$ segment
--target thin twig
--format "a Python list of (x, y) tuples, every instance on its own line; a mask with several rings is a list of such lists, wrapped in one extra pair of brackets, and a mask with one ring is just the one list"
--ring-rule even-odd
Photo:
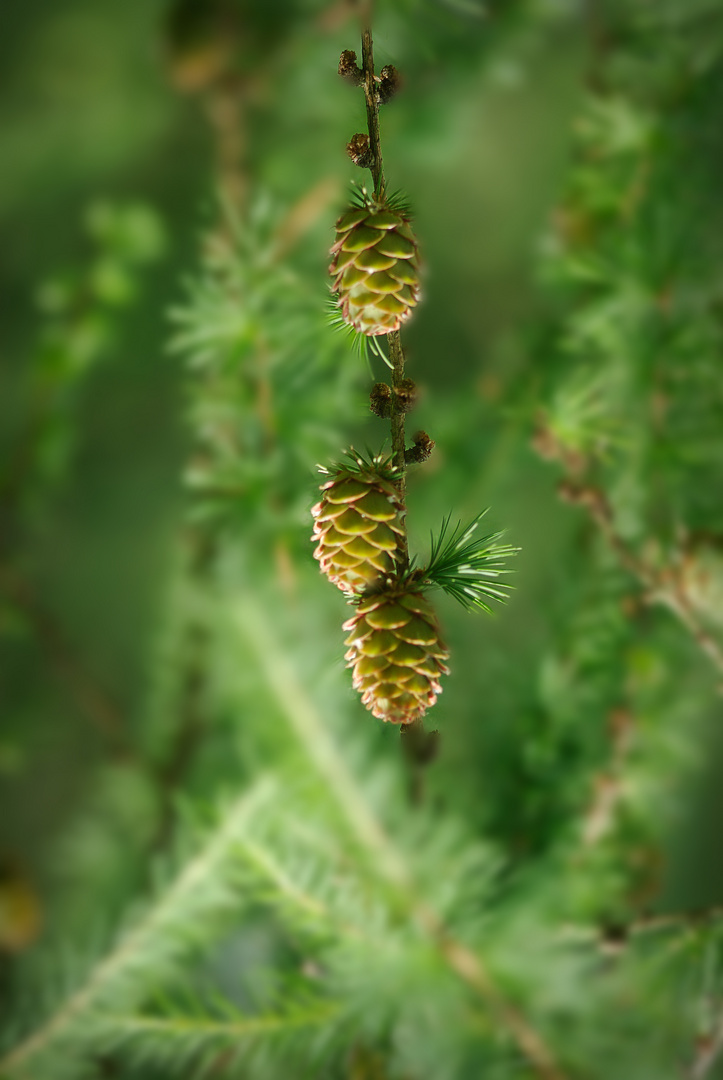
[(329, 1002), (320, 1002), (313, 1006), (296, 1010), (288, 1015), (269, 1013), (265, 1014), (222, 1018), (194, 1015), (160, 1016), (116, 1014), (110, 1013), (103, 1016), (102, 1026), (116, 1039), (133, 1039), (147, 1035), (173, 1040), (216, 1037), (236, 1043), (241, 1040), (302, 1028), (320, 1026), (335, 1018), (340, 1012), (339, 1006)]
[[(390, 361), (392, 365), (391, 432), (393, 463), (399, 473), (395, 482), (402, 506), (406, 508), (405, 441), (405, 412), (399, 401), (398, 393), (405, 376), (405, 360), (400, 331), (396, 330), (387, 335)], [(362, 59), (368, 130), (373, 159), (370, 167), (374, 182), (374, 195), (377, 200), (382, 200), (385, 192), (385, 184), (379, 118), (379, 109), (374, 70), (373, 43), (370, 25), (363, 25), (362, 30)], [(398, 571), (403, 572), (407, 569), (409, 561), (407, 531), (405, 526), (399, 535), (396, 560)]]
[(374, 72), (373, 45), (371, 27), (365, 24), (362, 29), (362, 64), (364, 75), (364, 88), (366, 103), (367, 121), (373, 160), (370, 167), (374, 181), (374, 197), (379, 201), (383, 199), (385, 192), (385, 182), (381, 144), (377, 90)]
[[(207, 726), (207, 716), (204, 706), (204, 692), (206, 686), (209, 644), (207, 627), (193, 618), (184, 629), (184, 647), (183, 674), (178, 726), (175, 732), (167, 758), (156, 770), (155, 778), (161, 797), (157, 824), (149, 845), (150, 852), (162, 851), (169, 843), (173, 833), (176, 794), (181, 790), (193, 764)], [(201, 556), (197, 555), (190, 572), (200, 581), (207, 568), (205, 564), (199, 566)], [(213, 553), (209, 548), (208, 557)]]
[(633, 718), (629, 710), (623, 707), (619, 707), (612, 710), (608, 717), (608, 727), (610, 742), (610, 753), (606, 766), (593, 776), (593, 796), (582, 817), (582, 841), (585, 848), (589, 848), (597, 844), (609, 831), (613, 824), (618, 807), (625, 793), (624, 767), (631, 743), (630, 735), (633, 725)]
[(247, 202), (248, 183), (244, 160), (246, 151), (246, 101), (247, 87), (240, 79), (228, 77), (213, 86), (207, 97), (206, 110), (209, 123), (215, 135), (216, 171), (221, 198), (237, 211), (242, 212)]
[[(391, 432), (393, 463), (398, 472), (395, 482), (403, 509), (406, 508), (405, 435), (405, 414), (396, 391), (400, 389), (405, 376), (405, 361), (400, 332), (398, 330), (387, 335), (390, 359), (392, 363)], [(409, 561), (406, 519), (403, 520), (403, 528), (398, 536), (397, 557), (398, 570), (402, 572), (407, 569)]]

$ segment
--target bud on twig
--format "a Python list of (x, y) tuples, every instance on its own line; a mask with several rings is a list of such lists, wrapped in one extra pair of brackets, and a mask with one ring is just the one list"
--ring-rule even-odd
[(356, 86), (361, 85), (364, 80), (364, 75), (362, 71), (358, 66), (356, 62), (356, 52), (352, 50), (344, 50), (341, 54), (338, 69), (338, 74), (342, 77)]
[(380, 104), (384, 104), (388, 103), (401, 87), (402, 81), (400, 74), (393, 65), (385, 65), (381, 70), (377, 91), (378, 100)]
[(391, 389), (385, 382), (379, 382), (374, 385), (370, 393), (370, 410), (377, 416), (383, 419), (389, 418), (391, 414)]
[(374, 162), (374, 156), (370, 146), (370, 142), (368, 134), (364, 133), (356, 133), (349, 142), (346, 147), (346, 152), (354, 164), (363, 168), (371, 168)]
[(405, 464), (420, 463), (426, 460), (430, 457), (435, 445), (434, 441), (430, 437), (425, 431), (421, 430), (414, 435), (414, 446), (405, 450)]
[(412, 410), (416, 404), (418, 399), (418, 392), (417, 387), (413, 380), (409, 378), (404, 378), (395, 389), (398, 406), (406, 413)]

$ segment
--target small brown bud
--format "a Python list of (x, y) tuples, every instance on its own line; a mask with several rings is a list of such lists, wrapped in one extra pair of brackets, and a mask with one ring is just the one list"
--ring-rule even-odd
[(405, 451), (405, 463), (409, 464), (416, 463), (421, 463), (429, 458), (436, 444), (425, 431), (421, 430), (415, 434), (413, 439), (414, 445)]
[(357, 133), (352, 138), (346, 147), (346, 152), (355, 165), (364, 168), (372, 168), (374, 161), (374, 155), (371, 149), (370, 144), (369, 135), (364, 133)]
[(358, 66), (356, 62), (356, 53), (352, 50), (344, 50), (341, 54), (338, 69), (338, 74), (343, 78), (355, 85), (361, 85), (364, 80), (364, 76), (363, 72)]
[(400, 74), (393, 65), (385, 65), (381, 70), (379, 83), (377, 89), (377, 94), (380, 105), (388, 103), (401, 87), (402, 81)]
[(390, 417), (391, 413), (391, 389), (385, 382), (379, 382), (374, 385), (370, 394), (370, 407), (372, 412), (379, 417), (384, 419)]
[(416, 385), (412, 379), (407, 378), (401, 381), (400, 385), (395, 390), (398, 404), (402, 411), (406, 413), (412, 410), (417, 402), (418, 398), (418, 390)]

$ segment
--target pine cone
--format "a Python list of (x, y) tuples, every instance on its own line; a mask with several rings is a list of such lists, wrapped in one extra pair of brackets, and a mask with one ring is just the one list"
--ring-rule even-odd
[(366, 207), (349, 209), (336, 223), (336, 241), (331, 250), (333, 260), (329, 268), (344, 321), (365, 335), (381, 335), (397, 330), (403, 321), (408, 318), (419, 297), (419, 264), (417, 244), (408, 219), (404, 214), (385, 205), (370, 202)]
[(420, 718), (434, 705), (441, 690), (439, 677), (450, 672), (445, 663), (449, 655), (441, 640), (439, 628), (433, 608), (422, 594), (402, 585), (396, 587), (364, 596), (358, 605), (355, 614), (342, 627), (350, 632), (345, 642), (349, 647), (345, 657), (353, 671), (353, 685), (362, 695), (363, 704), (378, 718), (393, 723), (408, 724)]
[(329, 580), (345, 592), (358, 593), (372, 584), (381, 576), (394, 573), (394, 553), (397, 549), (399, 536), (403, 533), (402, 506), (388, 463), (375, 458), (368, 462), (358, 458), (353, 464), (338, 467), (331, 479), (321, 487), (322, 499), (312, 509), (314, 531), (312, 539), (318, 543), (314, 555)]

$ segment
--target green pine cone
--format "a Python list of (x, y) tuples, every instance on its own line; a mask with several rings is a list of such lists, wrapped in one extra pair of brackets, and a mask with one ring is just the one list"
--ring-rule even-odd
[(419, 258), (416, 240), (406, 215), (387, 206), (369, 202), (366, 207), (349, 209), (336, 223), (336, 241), (331, 250), (333, 257), (329, 270), (334, 279), (334, 287), (344, 321), (365, 335), (387, 334), (398, 329), (410, 315), (419, 298)]
[(428, 708), (433, 707), (441, 690), (439, 676), (450, 673), (446, 664), (449, 654), (441, 640), (439, 626), (432, 606), (421, 593), (403, 585), (398, 584), (382, 591), (371, 593), (362, 598), (353, 616), (342, 627), (350, 633), (345, 642), (349, 647), (345, 657), (353, 671), (353, 685), (362, 695), (362, 702), (377, 718), (391, 723), (408, 724), (422, 717)]
[(375, 459), (369, 462), (360, 461), (337, 469), (330, 480), (321, 487), (322, 499), (312, 509), (314, 530), (312, 538), (317, 544), (314, 556), (331, 582), (347, 593), (359, 593), (382, 577), (395, 571), (394, 555), (403, 531), (402, 506), (387, 463)]

